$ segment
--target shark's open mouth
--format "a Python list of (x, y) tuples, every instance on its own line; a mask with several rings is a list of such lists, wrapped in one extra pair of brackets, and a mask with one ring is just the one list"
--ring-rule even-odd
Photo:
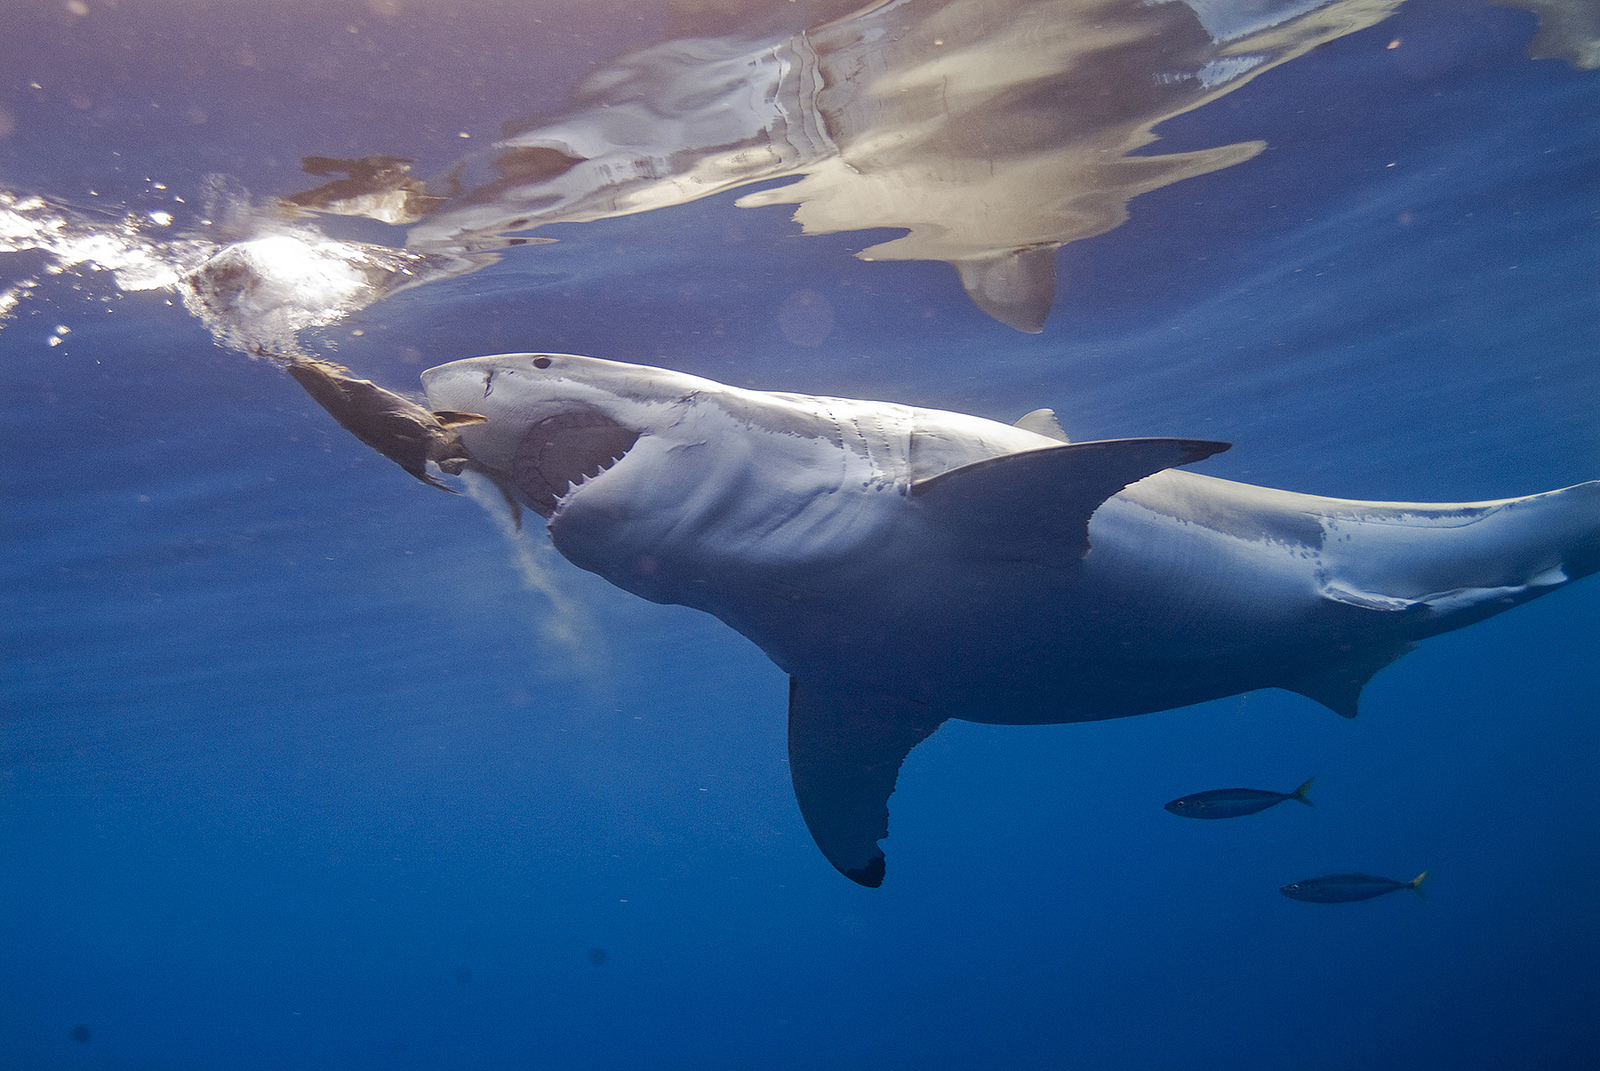
[(544, 517), (552, 516), (560, 500), (572, 487), (598, 475), (620, 460), (637, 441), (639, 433), (616, 422), (597, 409), (569, 410), (534, 423), (523, 438), (512, 461), (511, 479), (527, 504)]

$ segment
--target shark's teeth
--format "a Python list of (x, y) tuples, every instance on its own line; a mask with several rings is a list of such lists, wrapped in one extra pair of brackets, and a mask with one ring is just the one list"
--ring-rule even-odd
[(529, 505), (546, 517), (551, 516), (566, 497), (618, 462), (637, 441), (639, 433), (618, 423), (597, 409), (573, 408), (535, 422), (525, 435), (512, 461), (511, 479)]

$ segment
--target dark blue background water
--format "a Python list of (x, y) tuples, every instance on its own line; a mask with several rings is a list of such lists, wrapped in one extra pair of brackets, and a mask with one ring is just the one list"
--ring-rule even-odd
[[(536, 529), (525, 543), (575, 609), (562, 618), (513, 568), (514, 547), (476, 504), (424, 488), (341, 431), (274, 367), (225, 350), (162, 293), (120, 293), (101, 275), (47, 277), (0, 329), (6, 451), (0, 814), (0, 1066), (20, 1068), (979, 1068), (1592, 1068), (1600, 1056), (1600, 869), (1594, 805), (1600, 585), (1590, 581), (1424, 646), (1375, 678), (1353, 723), (1289, 693), (1267, 692), (1125, 721), (1028, 729), (949, 724), (911, 755), (892, 801), (889, 880), (877, 891), (847, 883), (815, 851), (791, 796), (785, 753), (785, 678), (757, 650), (708, 616), (638, 601), (561, 562)], [(1004, 419), (1049, 404), (1075, 438), (1173, 434), (1235, 441), (1206, 473), (1339, 497), (1452, 501), (1526, 494), (1599, 477), (1600, 74), (1523, 56), (1534, 16), (1465, 0), (1413, 0), (1389, 21), (1326, 46), (1163, 128), (1163, 151), (1266, 138), (1256, 161), (1137, 198), (1126, 226), (1061, 252), (1062, 294), (1042, 335), (1022, 336), (973, 309), (944, 264), (856, 262), (872, 234), (802, 237), (783, 209), (737, 210), (729, 197), (567, 229), (481, 273), (396, 295), (315, 337), (359, 373), (408, 389), (420, 368), (479, 353), (538, 348), (662, 364), (747, 386), (899, 400)], [(376, 16), (360, 5), (93, 4), (82, 19), (45, 4), (3, 3), (0, 185), (90, 204), (153, 206), (152, 180), (197, 198), (202, 175), (221, 171), (264, 193), (299, 189), (298, 156), (404, 150), (436, 171), (507, 117), (555, 106), (586, 67), (660, 35), (662, 16), (624, 3), (564, 12), (483, 2), (456, 17)], [(1315, 774), (1315, 810), (1286, 805), (1237, 822), (1183, 823), (1160, 808), (1172, 796), (1235, 784), (1286, 790)], [(1427, 868), (1431, 895), (1316, 906), (1280, 897), (1281, 883), (1341, 869), (1407, 878)], [(826, 296), (836, 323), (820, 347), (786, 341), (776, 311), (800, 288)]]

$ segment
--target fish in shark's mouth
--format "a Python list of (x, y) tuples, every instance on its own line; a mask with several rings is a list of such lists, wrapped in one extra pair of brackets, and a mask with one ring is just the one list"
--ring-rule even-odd
[(518, 447), (512, 461), (511, 480), (529, 505), (544, 517), (553, 516), (561, 499), (572, 488), (608, 469), (625, 455), (638, 439), (640, 433), (618, 423), (596, 409), (573, 409), (539, 420), (530, 427)]

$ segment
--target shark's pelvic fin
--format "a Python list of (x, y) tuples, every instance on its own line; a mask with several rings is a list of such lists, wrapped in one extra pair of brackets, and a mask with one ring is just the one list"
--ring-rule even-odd
[(1399, 641), (1391, 645), (1367, 650), (1361, 659), (1301, 676), (1281, 687), (1316, 701), (1345, 718), (1353, 718), (1357, 715), (1360, 694), (1363, 688), (1377, 672), (1416, 647), (1414, 643)]
[(1196, 461), (1229, 448), (1228, 443), (1164, 438), (1095, 441), (1049, 447), (980, 460), (913, 483), (911, 491), (927, 509), (938, 511), (940, 523), (959, 538), (974, 556), (996, 560), (1025, 561), (1063, 567), (1081, 559), (1089, 550), (1087, 527), (1091, 515), (1106, 500), (1133, 483), (1163, 469)]
[(821, 852), (843, 875), (866, 887), (878, 887), (885, 873), (884, 857), (876, 842), (888, 835), (888, 799), (894, 790), (898, 772), (907, 754), (938, 727), (944, 719), (912, 703), (889, 696), (815, 692), (791, 678), (788, 737), (791, 775), (802, 816)]

